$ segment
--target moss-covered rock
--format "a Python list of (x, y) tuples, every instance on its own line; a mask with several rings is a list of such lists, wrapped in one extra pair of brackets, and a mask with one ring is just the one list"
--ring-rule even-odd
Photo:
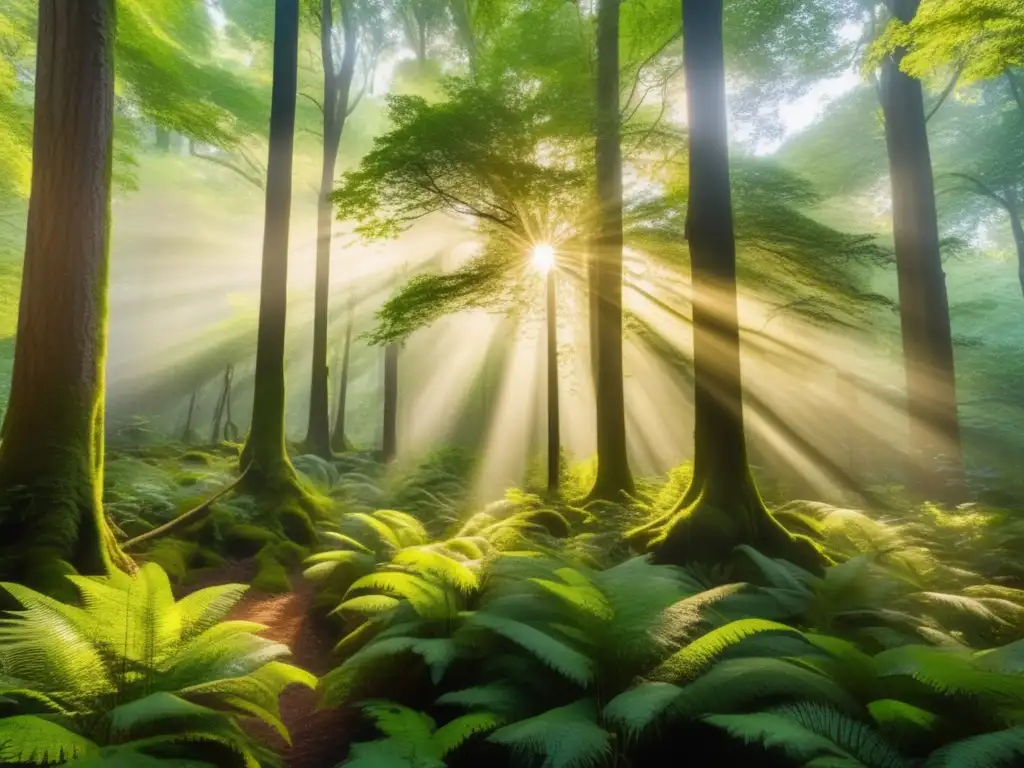
[(222, 545), (225, 553), (231, 556), (244, 558), (257, 554), (266, 545), (276, 540), (277, 536), (271, 531), (263, 527), (247, 524), (238, 524), (224, 527), (221, 531)]
[(144, 555), (145, 560), (159, 564), (167, 574), (172, 583), (180, 584), (184, 581), (188, 571), (194, 563), (194, 559), (200, 549), (196, 542), (173, 538), (158, 539)]
[(215, 462), (215, 457), (206, 452), (195, 450), (190, 450), (180, 456), (179, 461), (185, 463), (196, 464), (204, 466), (212, 466)]
[(564, 516), (552, 509), (540, 509), (533, 511), (527, 512), (522, 515), (523, 519), (531, 523), (542, 527), (552, 536), (558, 538), (568, 538), (571, 534), (571, 526)]
[(269, 543), (256, 555), (257, 572), (252, 581), (252, 589), (271, 594), (277, 594), (290, 591), (292, 587), (286, 568), (278, 559), (277, 547)]
[(292, 541), (300, 545), (309, 546), (316, 542), (317, 536), (315, 528), (308, 514), (296, 500), (289, 500), (280, 506), (278, 514), (283, 534)]
[(211, 549), (200, 547), (195, 557), (195, 563), (198, 568), (217, 568), (225, 565), (227, 561), (217, 552)]
[(177, 473), (174, 477), (174, 482), (179, 486), (184, 487), (188, 487), (196, 485), (202, 480), (202, 476), (194, 472), (187, 471)]

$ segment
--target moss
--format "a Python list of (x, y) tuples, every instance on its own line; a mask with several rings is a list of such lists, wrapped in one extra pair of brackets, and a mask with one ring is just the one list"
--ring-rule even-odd
[(200, 547), (195, 557), (195, 562), (198, 567), (205, 568), (215, 568), (225, 565), (227, 561), (218, 553), (212, 549)]
[(43, 552), (29, 554), (23, 574), (24, 584), (38, 591), (65, 602), (77, 602), (79, 598), (78, 592), (67, 576), (77, 575), (75, 568), (68, 562), (58, 557), (53, 557)]
[(547, 508), (528, 512), (522, 515), (523, 519), (529, 522), (542, 527), (552, 536), (558, 538), (568, 538), (571, 534), (571, 526), (564, 516), (553, 510)]
[(284, 565), (278, 560), (277, 549), (274, 545), (267, 544), (256, 556), (257, 572), (252, 581), (252, 587), (258, 591), (275, 594), (291, 591), (292, 586)]
[(229, 555), (237, 557), (249, 557), (258, 553), (266, 545), (278, 538), (273, 532), (260, 526), (245, 524), (238, 524), (229, 527), (222, 531), (224, 551)]
[(182, 583), (199, 550), (198, 543), (174, 538), (158, 539), (151, 548), (143, 555), (147, 561), (159, 564), (166, 572), (172, 583)]
[(130, 518), (118, 523), (118, 526), (126, 538), (132, 538), (152, 530), (154, 526), (147, 521), (140, 518)]
[(180, 456), (179, 462), (197, 464), (205, 466), (210, 466), (214, 463), (215, 459), (211, 454), (202, 451), (194, 450), (190, 450)]
[(749, 498), (727, 505), (713, 501), (702, 494), (687, 506), (628, 535), (635, 541), (646, 541), (648, 549), (653, 552), (655, 562), (680, 565), (691, 563), (721, 564), (734, 562), (736, 546), (748, 544), (768, 556), (785, 559), (813, 573), (820, 573), (830, 561), (819, 545), (805, 536), (792, 534), (772, 516), (755, 492)]
[(279, 509), (278, 516), (283, 534), (289, 539), (298, 544), (307, 546), (313, 544), (317, 539), (316, 531), (308, 513), (296, 500), (289, 500)]
[(311, 553), (310, 549), (301, 546), (290, 541), (282, 541), (277, 544), (275, 548), (275, 554), (279, 562), (290, 568), (295, 568), (299, 566), (309, 557)]
[(185, 471), (176, 474), (174, 477), (174, 481), (178, 486), (187, 487), (196, 485), (202, 480), (201, 476), (193, 472)]

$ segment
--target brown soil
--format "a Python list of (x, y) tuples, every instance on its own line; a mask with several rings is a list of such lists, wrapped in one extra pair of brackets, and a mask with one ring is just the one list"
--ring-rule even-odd
[[(280, 699), (281, 719), (291, 735), (292, 746), (288, 746), (276, 732), (260, 723), (254, 723), (251, 729), (262, 741), (282, 755), (286, 768), (334, 768), (346, 758), (352, 713), (342, 710), (317, 710), (317, 693), (302, 686), (292, 686), (285, 690)], [(261, 635), (289, 646), (293, 652), (292, 663), (318, 676), (325, 674), (334, 664), (331, 651), (333, 642), (329, 633), (310, 617), (310, 609), (314, 593), (313, 586), (297, 573), (291, 576), (294, 591), (280, 595), (270, 595), (250, 589), (229, 615), (228, 619), (258, 622), (268, 627)], [(206, 586), (228, 583), (250, 583), (255, 574), (255, 562), (249, 560), (232, 563), (183, 588), (179, 597)]]

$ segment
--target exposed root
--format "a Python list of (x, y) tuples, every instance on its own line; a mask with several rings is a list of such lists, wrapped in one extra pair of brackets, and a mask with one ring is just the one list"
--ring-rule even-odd
[(182, 528), (200, 521), (210, 514), (211, 508), (215, 502), (240, 486), (248, 473), (248, 468), (234, 481), (192, 509), (182, 514), (165, 524), (126, 541), (121, 546), (122, 551), (126, 551), (139, 545), (169, 534)]
[(676, 509), (628, 533), (627, 538), (633, 546), (653, 553), (655, 562), (682, 565), (689, 563), (723, 563), (731, 561), (736, 547), (743, 544), (751, 546), (769, 556), (788, 560), (814, 573), (820, 573), (830, 560), (818, 545), (805, 536), (792, 534), (776, 520), (765, 506), (751, 484), (746, 488), (737, 488), (715, 494), (710, 493), (707, 485), (689, 491)]

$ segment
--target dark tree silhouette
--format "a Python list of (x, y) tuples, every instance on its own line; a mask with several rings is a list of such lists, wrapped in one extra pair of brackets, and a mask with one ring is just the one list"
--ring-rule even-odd
[(686, 233), (690, 252), (693, 288), (695, 445), (694, 476), (686, 493), (672, 513), (632, 533), (633, 540), (653, 547), (659, 562), (725, 562), (738, 544), (748, 544), (774, 556), (786, 557), (808, 567), (817, 567), (821, 555), (809, 540), (793, 537), (769, 514), (758, 493), (747, 460), (743, 412), (736, 278), (736, 251), (730, 183), (722, 20), (723, 0), (683, 0), (684, 67), (687, 85), (690, 181)]
[(598, 204), (598, 232), (592, 258), (596, 259), (593, 277), (597, 295), (590, 308), (597, 314), (592, 327), (596, 332), (595, 388), (597, 404), (597, 474), (590, 498), (612, 499), (635, 490), (628, 460), (626, 441), (622, 341), (622, 259), (623, 237), (622, 212), (622, 159), (620, 139), (619, 72), (619, 16), (620, 0), (601, 0), (598, 8), (597, 25), (596, 173)]
[[(900, 63), (906, 51), (898, 49), (883, 61), (880, 89), (891, 180), (893, 231), (897, 265), (901, 326), (906, 372), (907, 409), (910, 420), (910, 446), (922, 461), (925, 472), (912, 480), (922, 490), (936, 490), (936, 477), (944, 477), (948, 484), (942, 490), (957, 498), (962, 490), (962, 461), (949, 307), (941, 258), (934, 184), (921, 81), (901, 71)], [(891, 15), (906, 24), (916, 15), (921, 0), (887, 0)], [(944, 455), (940, 473), (936, 457)]]

